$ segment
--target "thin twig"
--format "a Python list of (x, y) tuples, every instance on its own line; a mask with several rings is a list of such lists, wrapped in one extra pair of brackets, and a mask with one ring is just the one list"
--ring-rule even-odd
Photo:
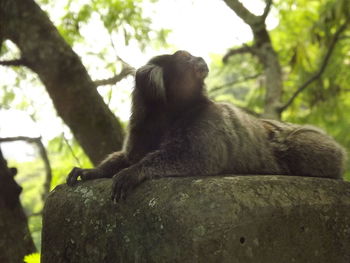
[(247, 76), (243, 78), (236, 80), (231, 81), (218, 86), (213, 87), (215, 88), (210, 89), (210, 92), (216, 92), (228, 86), (235, 85), (241, 83), (243, 83), (249, 80), (255, 79), (261, 75), (261, 73), (257, 73), (257, 74), (249, 76)]
[(334, 35), (332, 40), (325, 55), (323, 59), (320, 67), (317, 72), (316, 72), (307, 80), (302, 84), (290, 98), (285, 105), (280, 108), (280, 112), (282, 112), (288, 108), (294, 101), (299, 94), (303, 91), (312, 83), (321, 77), (325, 70), (327, 66), (331, 56), (339, 39), (342, 32), (344, 32), (347, 27), (350, 20), (350, 16), (338, 29)]
[(39, 149), (39, 152), (42, 159), (44, 161), (45, 167), (46, 178), (43, 186), (44, 190), (42, 197), (43, 201), (45, 201), (48, 194), (49, 194), (51, 186), (52, 178), (52, 171), (51, 166), (46, 149), (41, 139), (40, 139), (36, 142)]
[(107, 79), (98, 80), (94, 81), (94, 83), (96, 86), (96, 87), (100, 86), (109, 85), (113, 85), (130, 75), (134, 75), (136, 70), (122, 59), (117, 53), (117, 50), (113, 41), (111, 33), (109, 33), (109, 38), (110, 42), (115, 54), (117, 60), (119, 60), (122, 64), (122, 69), (120, 73), (119, 74), (113, 73), (116, 74), (112, 77)]
[(229, 58), (232, 56), (239, 54), (249, 53), (254, 54), (254, 48), (251, 46), (245, 44), (245, 45), (242, 46), (238, 48), (231, 49), (224, 55), (223, 60), (222, 58), (223, 63), (227, 63)]
[(123, 67), (123, 68), (120, 73), (110, 78), (106, 79), (98, 80), (94, 81), (94, 83), (96, 86), (96, 87), (100, 86), (109, 85), (113, 85), (130, 75), (134, 74), (135, 73), (135, 69), (134, 68), (130, 66), (131, 67)]
[(76, 155), (70, 143), (65, 136), (63, 132), (62, 134), (62, 137), (67, 146), (68, 146), (69, 150), (70, 151), (78, 166), (81, 167), (81, 164), (78, 157)]

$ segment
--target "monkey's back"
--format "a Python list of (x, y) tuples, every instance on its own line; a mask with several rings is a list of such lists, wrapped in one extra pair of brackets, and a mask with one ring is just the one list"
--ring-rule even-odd
[(335, 141), (332, 137), (328, 135), (322, 130), (316, 127), (308, 125), (299, 125), (268, 120), (263, 121), (273, 125), (276, 129), (271, 139), (273, 146), (278, 157), (279, 162), (283, 164), (289, 174), (294, 175), (330, 178), (341, 179), (345, 169), (345, 164), (347, 158), (345, 149)]
[(198, 120), (193, 123), (192, 132), (197, 133), (193, 136), (199, 138), (204, 137), (208, 138), (200, 142), (206, 144), (200, 147), (209, 153), (212, 159), (221, 164), (222, 170), (221, 172), (239, 174), (279, 174), (284, 173), (277, 162), (271, 145), (268, 140), (268, 135), (260, 120), (231, 105), (223, 103), (215, 103), (213, 102), (199, 115)]

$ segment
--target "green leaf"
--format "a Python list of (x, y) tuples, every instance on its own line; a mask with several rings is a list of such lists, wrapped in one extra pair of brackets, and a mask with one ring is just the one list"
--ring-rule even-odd
[(27, 263), (40, 263), (40, 254), (38, 253), (35, 253), (27, 255), (24, 257), (24, 262)]

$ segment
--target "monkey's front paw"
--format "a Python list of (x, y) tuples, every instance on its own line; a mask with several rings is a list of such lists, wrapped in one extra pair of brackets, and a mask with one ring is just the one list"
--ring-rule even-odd
[(78, 179), (82, 174), (83, 169), (76, 167), (74, 167), (68, 175), (66, 179), (66, 181), (67, 185), (72, 186), (76, 184), (78, 180)]
[(97, 169), (84, 169), (76, 167), (74, 167), (70, 173), (68, 175), (66, 181), (67, 184), (71, 186), (75, 185), (77, 183), (79, 176), (81, 180), (89, 180), (98, 178), (102, 177), (102, 176), (101, 172)]
[(112, 196), (111, 197), (113, 201), (117, 202), (122, 199), (125, 200), (128, 194), (145, 179), (140, 172), (139, 172), (135, 169), (130, 168), (126, 168), (117, 174), (113, 177)]

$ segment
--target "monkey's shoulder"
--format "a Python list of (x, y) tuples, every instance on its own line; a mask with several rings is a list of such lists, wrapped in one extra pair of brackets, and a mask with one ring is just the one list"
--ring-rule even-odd
[(236, 106), (228, 103), (224, 103), (220, 102), (221, 103), (214, 103), (213, 108), (215, 108), (214, 112), (216, 112), (217, 117), (218, 115), (218, 120), (222, 123), (226, 125), (228, 125), (237, 129), (242, 128), (250, 130), (259, 129), (259, 131), (262, 127), (262, 124), (260, 120), (251, 114), (248, 113)]
[(222, 119), (229, 119), (236, 118), (243, 115), (247, 115), (245, 113), (237, 107), (231, 104), (223, 102), (217, 102), (211, 101), (201, 110), (201, 114), (199, 114), (199, 117), (207, 119), (214, 119), (219, 121)]
[(176, 124), (176, 128), (184, 128), (187, 130), (191, 130), (191, 134), (194, 133), (204, 133), (208, 134), (225, 133), (230, 134), (238, 132), (242, 134), (245, 133), (255, 133), (254, 130), (258, 131), (262, 129), (262, 125), (260, 121), (255, 117), (251, 115), (246, 113), (240, 109), (233, 105), (226, 103), (219, 103), (211, 101), (203, 107), (198, 110), (193, 116), (193, 118), (189, 118), (186, 115), (183, 120)]

